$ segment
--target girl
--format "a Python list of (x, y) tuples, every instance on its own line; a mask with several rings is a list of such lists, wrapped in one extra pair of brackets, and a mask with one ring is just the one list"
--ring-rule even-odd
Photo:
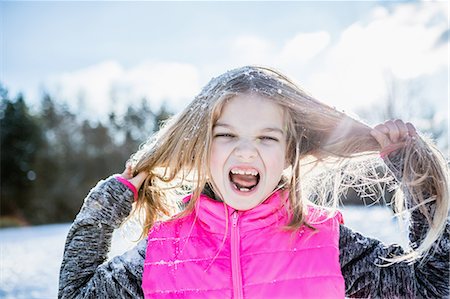
[[(440, 153), (429, 143), (418, 136), (413, 126), (400, 120), (388, 121), (372, 129), (317, 101), (280, 73), (264, 67), (244, 67), (226, 73), (212, 80), (185, 110), (173, 118), (136, 153), (122, 174), (100, 182), (89, 194), (68, 235), (60, 275), (59, 298), (268, 298), (423, 297), (441, 298), (449, 295), (449, 278), (448, 173), (446, 164)], [(396, 203), (410, 214), (410, 248), (406, 251), (396, 245), (386, 246), (379, 241), (367, 238), (344, 227), (341, 215), (335, 210), (340, 196), (348, 186), (367, 193), (376, 187), (396, 180), (404, 196), (397, 196)], [(122, 224), (131, 211), (134, 200), (136, 211), (145, 211), (143, 238), (135, 248), (105, 263), (113, 230)], [(187, 195), (180, 202), (174, 201), (181, 195)], [(380, 172), (380, 165), (389, 167)]]

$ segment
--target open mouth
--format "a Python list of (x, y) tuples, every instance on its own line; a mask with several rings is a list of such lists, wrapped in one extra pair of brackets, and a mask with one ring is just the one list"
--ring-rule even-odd
[(249, 192), (253, 190), (258, 185), (260, 178), (258, 171), (254, 169), (249, 169), (233, 168), (229, 173), (229, 177), (230, 181), (236, 190), (243, 192)]

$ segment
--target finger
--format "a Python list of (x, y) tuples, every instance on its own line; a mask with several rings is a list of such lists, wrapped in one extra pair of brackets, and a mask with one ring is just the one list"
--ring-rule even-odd
[(395, 121), (390, 120), (385, 122), (385, 126), (389, 129), (389, 133), (388, 134), (389, 138), (392, 143), (396, 143), (399, 141), (400, 133), (399, 129), (394, 122)]
[(139, 190), (147, 176), (147, 172), (141, 172), (134, 176), (134, 177), (129, 179), (130, 183), (131, 183), (135, 186), (137, 190)]
[[(378, 126), (371, 130), (370, 133), (380, 145), (381, 149), (382, 149), (391, 144), (391, 142), (388, 136), (383, 132), (384, 131), (386, 131), (383, 128), (379, 129), (377, 129)], [(380, 130), (384, 130), (382, 131)]]
[(397, 141), (404, 141), (408, 136), (408, 129), (406, 125), (402, 120), (398, 119), (397, 118), (394, 122), (394, 123), (397, 127), (399, 132), (399, 140)]
[(409, 136), (414, 137), (418, 136), (417, 135), (417, 131), (414, 125), (408, 122), (407, 121), (406, 125), (408, 132)]
[(404, 146), (404, 141), (403, 143), (399, 143), (391, 144), (383, 148), (380, 152), (380, 156), (383, 158), (400, 149)]
[(132, 167), (130, 162), (127, 162), (126, 165), (125, 169), (122, 174), (122, 178), (123, 177), (126, 179), (131, 179), (132, 177)]
[(384, 134), (388, 134), (389, 133), (389, 129), (383, 124), (378, 124), (378, 125), (374, 127), (374, 129), (379, 131)]

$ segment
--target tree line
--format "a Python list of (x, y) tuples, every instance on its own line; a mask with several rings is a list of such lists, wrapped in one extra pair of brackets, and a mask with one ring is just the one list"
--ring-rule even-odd
[(79, 210), (86, 195), (99, 179), (123, 170), (125, 162), (151, 134), (159, 128), (161, 122), (171, 115), (164, 105), (157, 111), (153, 111), (144, 98), (138, 106), (129, 106), (124, 113), (111, 112), (106, 121), (92, 121), (82, 118), (48, 94), (42, 96), (38, 109), (31, 110), (22, 94), (11, 97), (5, 87), (0, 85), (1, 169), (0, 227), (18, 225), (66, 222), (72, 221)]

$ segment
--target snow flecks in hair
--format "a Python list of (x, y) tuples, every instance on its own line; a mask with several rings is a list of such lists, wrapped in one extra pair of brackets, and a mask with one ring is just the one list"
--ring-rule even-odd
[[(317, 100), (300, 88), (291, 80), (279, 72), (269, 68), (253, 66), (247, 66), (229, 71), (211, 80), (186, 108), (167, 122), (132, 158), (136, 172), (145, 171), (149, 173), (141, 191), (138, 206), (146, 211), (147, 216), (143, 236), (149, 230), (155, 221), (163, 215), (171, 215), (175, 209), (169, 193), (182, 194), (193, 192), (192, 199), (186, 207), (185, 213), (192, 211), (196, 201), (207, 183), (215, 190), (213, 182), (208, 182), (209, 171), (209, 153), (211, 142), (213, 125), (220, 115), (221, 110), (228, 100), (239, 94), (256, 94), (279, 105), (284, 111), (287, 140), (287, 151), (286, 156), (290, 165), (290, 174), (283, 183), (284, 188), (289, 189), (290, 212), (293, 216), (289, 228), (294, 229), (301, 227), (304, 223), (305, 204), (313, 202), (336, 208), (340, 198), (349, 187), (359, 189), (363, 195), (376, 194), (376, 190), (382, 191), (385, 183), (394, 179), (393, 175), (385, 171), (379, 172), (383, 164), (381, 159), (373, 159), (379, 154), (380, 146), (370, 134), (371, 127)], [(448, 167), (429, 141), (420, 138), (413, 144), (407, 145), (402, 153), (404, 169), (403, 177), (400, 185), (397, 189), (403, 188), (413, 196), (414, 205), (420, 205), (424, 199), (432, 198), (436, 207), (435, 217), (429, 214), (426, 209), (420, 209), (429, 221), (429, 229), (423, 244), (418, 247), (419, 253), (425, 253), (442, 233), (449, 207), (448, 202)], [(319, 175), (308, 179), (308, 164), (314, 170), (325, 170), (325, 177)], [(321, 183), (317, 188), (313, 187), (317, 182)], [(326, 173), (327, 167), (334, 170)]]

